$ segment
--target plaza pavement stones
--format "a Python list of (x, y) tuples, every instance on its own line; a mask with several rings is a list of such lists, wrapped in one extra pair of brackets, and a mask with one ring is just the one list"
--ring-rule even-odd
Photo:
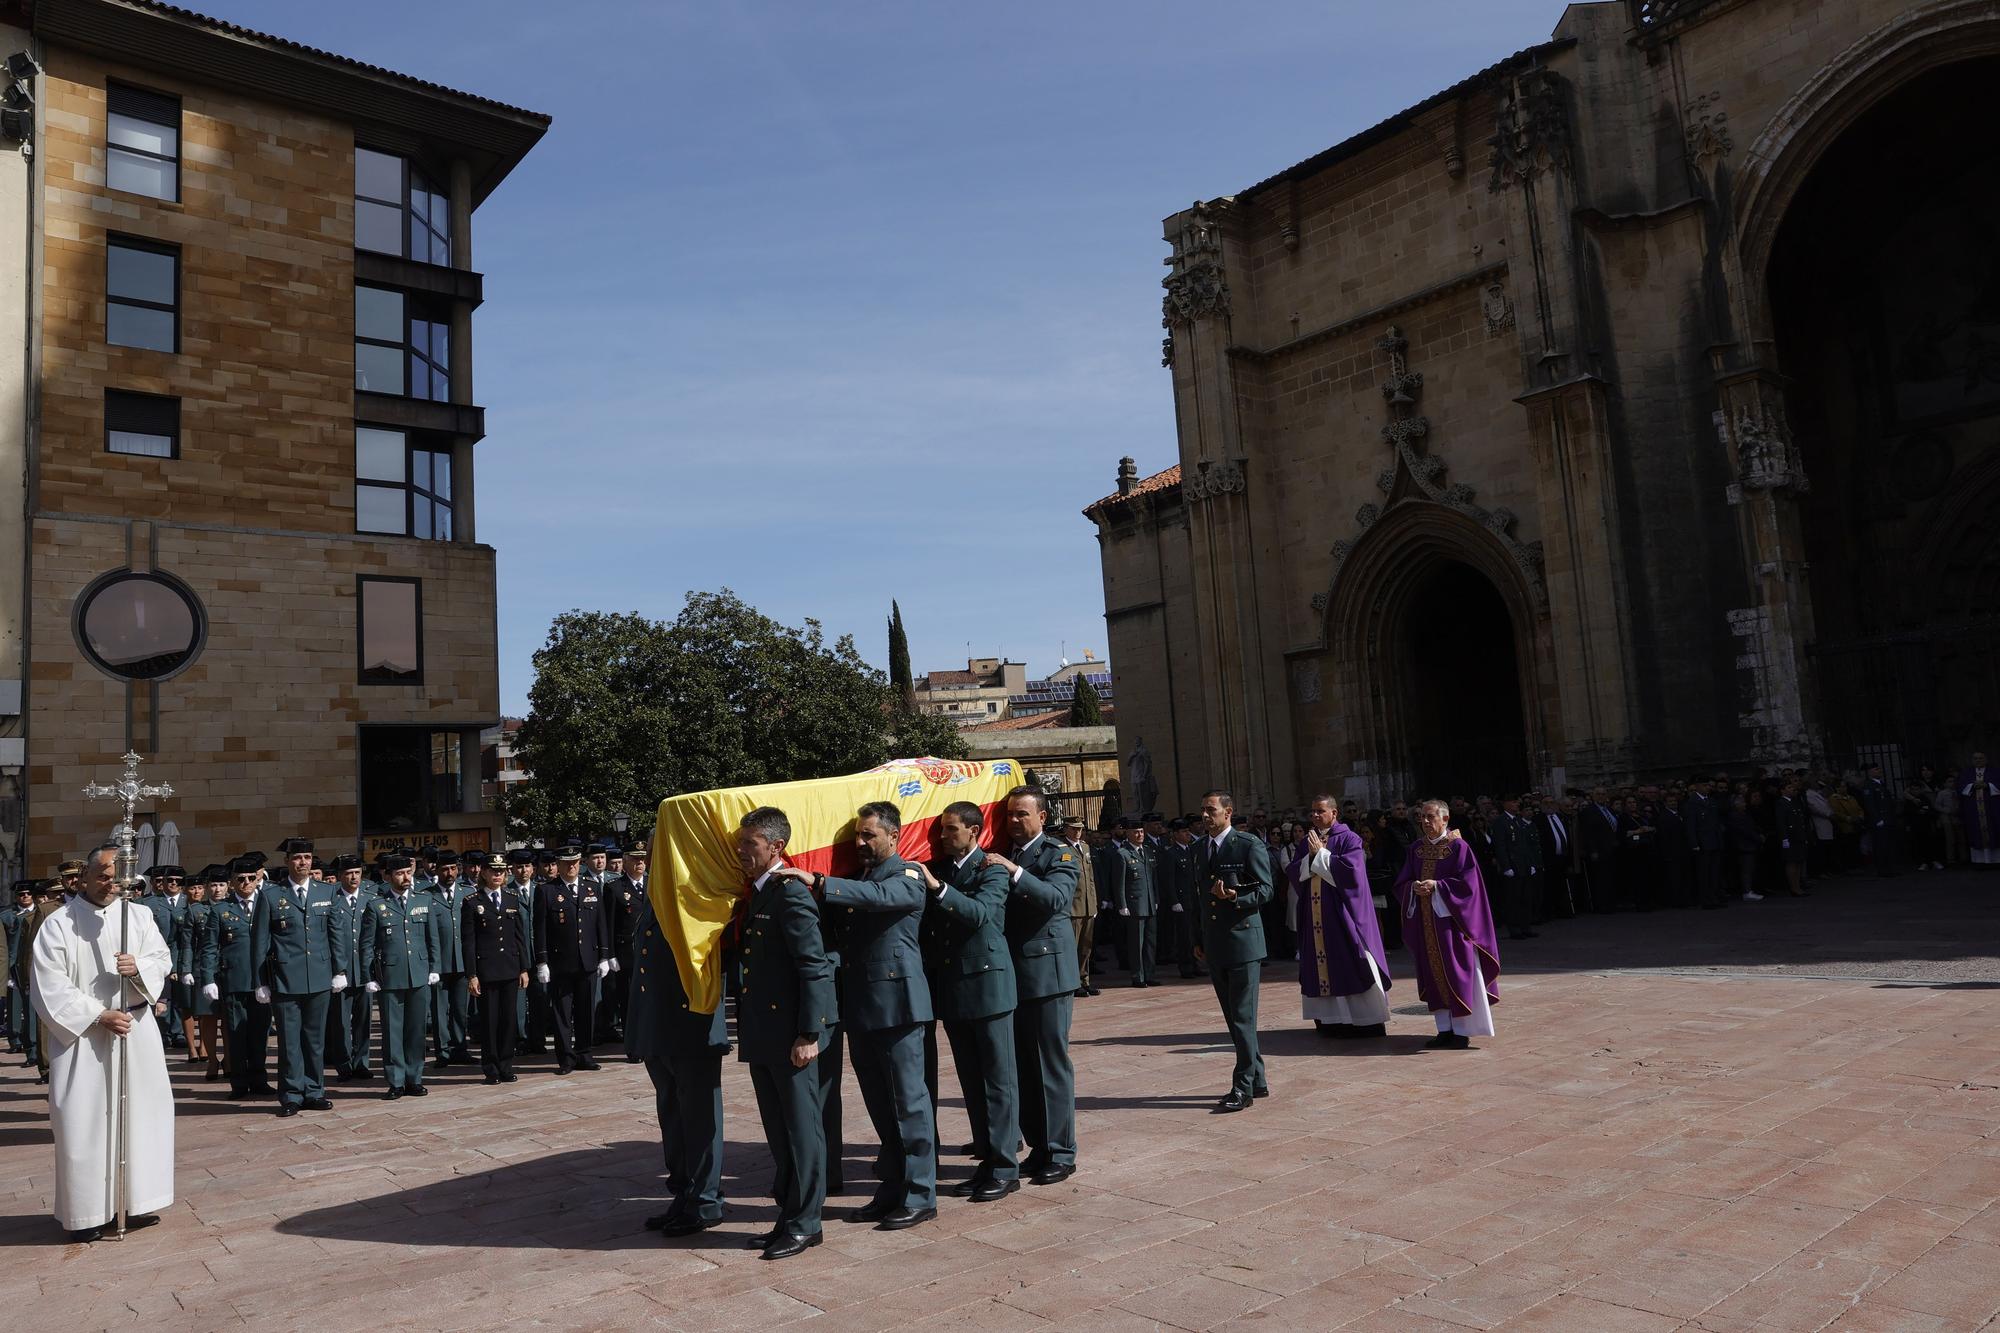
[[(1828, 884), (1806, 902), (1558, 923), (1507, 953), (1498, 1037), (1464, 1053), (1422, 1051), (1432, 1027), (1402, 980), (1387, 1041), (1325, 1043), (1300, 1022), (1289, 964), (1268, 968), (1261, 1021), (1273, 1095), (1242, 1116), (1211, 1116), (1231, 1062), (1205, 981), (1105, 994), (1075, 1007), (1082, 1168), (1072, 1180), (979, 1206), (947, 1197), (935, 1223), (889, 1234), (839, 1220), (866, 1197), (872, 1143), (850, 1070), (846, 1196), (830, 1201), (826, 1244), (781, 1264), (761, 1263), (740, 1239), (769, 1225), (769, 1170), (744, 1069), (725, 1065), (728, 1217), (721, 1229), (666, 1243), (639, 1226), (660, 1205), (659, 1150), (644, 1071), (612, 1057), (602, 1072), (556, 1080), (539, 1060), (503, 1090), (457, 1068), (432, 1078), (425, 1101), (380, 1102), (379, 1084), (335, 1086), (335, 1110), (280, 1121), (176, 1064), (179, 1200), (159, 1227), (92, 1248), (63, 1244), (48, 1214), (52, 1167), (43, 1092), (12, 1058), (0, 1070), (0, 1300), (22, 1328), (587, 1329), (1279, 1329), (1796, 1330), (1982, 1330), (2000, 1317), (2000, 965), (2000, 881), (1950, 875)], [(940, 1142), (968, 1137), (950, 1068)], [(971, 1165), (947, 1155), (948, 1180)]]

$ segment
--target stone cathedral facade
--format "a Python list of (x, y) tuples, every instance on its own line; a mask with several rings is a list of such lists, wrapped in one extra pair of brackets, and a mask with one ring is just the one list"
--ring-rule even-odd
[(1291, 803), (1324, 788), (1372, 803), (1415, 792), (1471, 794), (1814, 760), (1947, 763), (2000, 737), (2000, 215), (1990, 99), (2000, 67), (2000, 5), (1969, 0), (1622, 0), (1570, 6), (1550, 41), (1518, 53), (1298, 165), (1167, 218), (1163, 359), (1177, 410), (1177, 463), (1147, 476), (1126, 460), (1115, 491), (1084, 511), (1099, 530), (1121, 756), (1138, 752), (1173, 809), (1221, 783), (1246, 803)]

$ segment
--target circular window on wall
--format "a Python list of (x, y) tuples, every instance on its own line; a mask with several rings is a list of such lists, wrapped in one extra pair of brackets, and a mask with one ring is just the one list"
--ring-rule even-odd
[(75, 634), (86, 655), (99, 669), (122, 679), (149, 680), (170, 677), (193, 661), (201, 647), (205, 630), (202, 607), (184, 584), (163, 575), (118, 571), (95, 580), (76, 600)]

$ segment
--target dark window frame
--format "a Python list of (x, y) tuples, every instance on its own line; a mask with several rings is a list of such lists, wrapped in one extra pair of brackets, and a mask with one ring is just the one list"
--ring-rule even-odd
[[(450, 267), (453, 248), (449, 217), (450, 201), (448, 194), (434, 186), (432, 178), (407, 155), (356, 143), (356, 149), (393, 159), (399, 164), (399, 198), (387, 198), (362, 193), (357, 165), (354, 193), (356, 203), (368, 203), (398, 210), (400, 217), (398, 229), (398, 249), (392, 252), (361, 246), (357, 229), (356, 249), (374, 253), (392, 254), (412, 262)], [(443, 201), (447, 214), (445, 231), (439, 232), (433, 224), (434, 218), (420, 215), (412, 204), (413, 193), (420, 189), (426, 196)], [(411, 234), (412, 227), (421, 227), (430, 239), (442, 245), (446, 258), (441, 261), (412, 253)]]
[[(357, 684), (364, 686), (422, 686), (425, 682), (424, 616), (423, 611), (423, 579), (415, 577), (379, 575), (357, 575), (355, 583), (356, 613), (356, 652)], [(369, 583), (408, 584), (415, 587), (414, 604), (416, 669), (409, 677), (391, 679), (371, 672), (366, 661), (366, 603), (364, 585)]]
[[(435, 489), (435, 470), (430, 472), (431, 486), (420, 486), (415, 479), (417, 454), (442, 455), (453, 474), (451, 481), (455, 487), (454, 452), (448, 441), (401, 427), (386, 426), (364, 421), (356, 423), (358, 429), (366, 429), (401, 435), (403, 443), (404, 469), (402, 482), (391, 482), (359, 476), (359, 443), (356, 444), (357, 535), (384, 537), (396, 536), (429, 541), (452, 541), (457, 527), (455, 504), (451, 495), (440, 496)], [(363, 488), (400, 492), (403, 497), (403, 528), (398, 532), (386, 532), (360, 527), (359, 491)], [(427, 536), (415, 532), (418, 503), (431, 505), (432, 533)], [(437, 536), (437, 511), (444, 511), (450, 534)]]
[[(357, 314), (355, 344), (398, 350), (401, 357), (403, 387), (400, 393), (385, 395), (429, 402), (451, 402), (451, 342), (449, 317), (433, 318), (439, 311), (419, 296), (404, 289), (359, 281), (355, 291), (367, 290), (393, 293), (402, 300), (402, 341), (398, 343), (361, 333)], [(441, 365), (431, 357), (428, 335), (420, 345), (414, 333), (418, 325), (443, 327), (446, 338), (446, 361)], [(444, 377), (443, 396), (435, 396), (430, 391), (433, 373)], [(424, 393), (416, 392), (418, 367), (423, 369)], [(360, 371), (357, 357), (357, 388), (363, 392), (383, 392), (375, 389), (363, 389), (358, 382)]]
[[(105, 263), (106, 285), (105, 341), (107, 345), (142, 351), (153, 351), (165, 355), (180, 355), (182, 339), (180, 300), (183, 275), (181, 246), (116, 232), (107, 233)], [(112, 294), (110, 276), (111, 250), (119, 248), (153, 254), (169, 258), (173, 264), (173, 303), (166, 304), (130, 297), (119, 297)], [(171, 315), (173, 323), (172, 348), (159, 349), (124, 343), (112, 343), (110, 333), (111, 319), (110, 308), (113, 304), (165, 312)]]
[[(206, 609), (193, 589), (181, 579), (159, 570), (137, 570), (128, 566), (108, 571), (91, 580), (77, 595), (71, 606), (72, 637), (87, 662), (112, 679), (125, 682), (156, 682), (171, 679), (183, 672), (200, 659), (205, 648), (209, 625)], [(145, 581), (160, 585), (177, 595), (187, 606), (193, 621), (192, 640), (185, 657), (168, 670), (153, 675), (136, 675), (107, 663), (92, 646), (86, 627), (87, 612), (97, 596), (110, 586), (127, 581)]]
[[(184, 106), (179, 95), (159, 92), (118, 80), (107, 80), (106, 87), (105, 146), (106, 150), (106, 188), (124, 194), (176, 204), (181, 203), (184, 156)], [(153, 161), (171, 163), (173, 167), (173, 191), (165, 197), (126, 190), (111, 185), (111, 157), (121, 153)], [(173, 129), (177, 151), (167, 155), (113, 143), (110, 137), (112, 115)], [(173, 120), (157, 119), (154, 115), (164, 115), (167, 103), (173, 106)], [(139, 108), (146, 103), (156, 104), (153, 115)], [(122, 93), (126, 102), (122, 110), (118, 105)]]
[[(478, 728), (422, 723), (361, 723), (356, 725), (357, 814), (364, 836), (381, 836), (439, 831), (445, 817), (463, 814), (468, 794), (480, 780), (479, 773), (465, 769), (462, 762), (463, 735)], [(433, 767), (422, 775), (422, 809), (414, 812), (414, 823), (407, 829), (368, 820), (369, 815), (382, 813), (367, 767), (372, 753), (378, 753), (369, 738), (390, 739), (392, 733), (395, 740), (409, 741), (420, 735), (425, 738), (418, 748), (435, 756), (439, 737), (447, 738), (453, 753), (453, 773), (441, 774)], [(457, 796), (456, 802), (439, 802), (437, 780), (447, 776), (456, 778)]]
[[(106, 388), (104, 403), (104, 435), (106, 452), (123, 457), (159, 459), (163, 461), (179, 460), (181, 456), (182, 433), (180, 423), (181, 400), (178, 396), (154, 394), (111, 388)], [(116, 399), (133, 400), (147, 400), (153, 403), (172, 403), (174, 420), (172, 430), (166, 433), (171, 443), (171, 452), (164, 456), (119, 449), (112, 445), (111, 437), (115, 429), (130, 434), (158, 435), (163, 432), (152, 430), (133, 430), (129, 425), (122, 428), (113, 425), (113, 404)]]

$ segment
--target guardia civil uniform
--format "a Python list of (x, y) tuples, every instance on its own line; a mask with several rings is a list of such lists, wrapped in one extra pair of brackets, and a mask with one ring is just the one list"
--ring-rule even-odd
[(1142, 841), (1137, 844), (1122, 839), (1114, 848), (1114, 856), (1108, 863), (1112, 870), (1110, 897), (1123, 925), (1131, 971), (1129, 984), (1134, 987), (1153, 986), (1157, 947), (1157, 916), (1159, 900), (1153, 851)]
[[(358, 950), (361, 973), (380, 1008), (385, 1079), (390, 1100), (405, 1095), (426, 1095), (422, 1085), (425, 1025), (441, 942), (441, 917), (435, 896), (412, 889), (403, 892), (388, 884), (367, 906)], [(385, 872), (393, 869), (401, 857), (385, 861)]]
[(812, 1040), (824, 1056), (826, 1030), (836, 1021), (831, 962), (825, 954), (818, 907), (805, 884), (766, 873), (753, 887), (745, 911), (738, 1004), (738, 1057), (749, 1065), (763, 1128), (775, 1165), (773, 1192), (779, 1215), (765, 1247), (766, 1258), (820, 1242), (827, 1148), (823, 1135), (820, 1078), (812, 1063), (801, 1069), (792, 1065), (792, 1047), (800, 1039)]
[(1004, 929), (1009, 885), (1007, 872), (975, 847), (958, 863), (940, 856), (929, 867), (943, 888), (927, 897), (922, 923), (924, 954), (934, 1008), (945, 1029), (960, 1080), (979, 1163), (971, 1179), (951, 1191), (985, 1203), (1018, 1188), (1019, 1083), (1014, 1050), (1013, 1015), (1016, 1004), (1014, 968)]
[(430, 1027), (438, 1066), (470, 1062), (470, 1000), (462, 925), (462, 906), (471, 890), (460, 875), (447, 884), (441, 875), (430, 883), (425, 890), (435, 901), (438, 930), (438, 952), (433, 970), (439, 972), (439, 980), (430, 990)]
[(614, 965), (603, 986), (602, 1027), (608, 1038), (616, 1039), (624, 1036), (636, 930), (645, 893), (643, 882), (623, 873), (603, 880), (602, 897)]
[[(268, 1050), (271, 1028), (271, 1011), (268, 999), (259, 999), (258, 992), (263, 986), (261, 967), (268, 948), (257, 936), (258, 892), (246, 900), (227, 890), (222, 902), (214, 905), (211, 924), (215, 946), (213, 978), (224, 1017), (228, 1073), (232, 1100), (275, 1091), (268, 1082)], [(254, 873), (254, 864), (242, 860), (232, 863), (231, 875)]]
[(1068, 919), (1079, 878), (1078, 853), (1071, 845), (1045, 832), (1010, 853), (1018, 869), (1012, 877), (1007, 899), (1006, 932), (1015, 973), (1017, 1001), (1014, 1017), (1015, 1052), (1020, 1086), (1021, 1133), (1028, 1152), (1021, 1168), (1042, 1183), (1054, 1183), (1074, 1173), (1076, 1152), (1074, 1072), (1068, 1045), (1074, 994), (1079, 984), (1076, 944)]
[[(288, 879), (268, 885), (257, 895), (256, 928), (262, 951), (263, 972), (278, 1032), (279, 1115), (294, 1115), (301, 1109), (326, 1109), (324, 1041), (327, 1012), (334, 989), (345, 990), (350, 979), (346, 970), (352, 946), (334, 905), (335, 889), (314, 879), (296, 885)], [(294, 846), (293, 850), (310, 851), (310, 845)]]
[[(334, 886), (333, 903), (337, 924), (349, 941), (345, 969), (350, 981), (348, 988), (330, 1001), (325, 1056), (341, 1082), (371, 1078), (370, 1046), (373, 997), (367, 990), (359, 962), (360, 939), (366, 920), (366, 911), (378, 888), (364, 878), (351, 894), (340, 883)], [(341, 856), (332, 863), (336, 877), (360, 866), (358, 857)]]
[[(1195, 883), (1203, 915), (1202, 941), (1207, 965), (1236, 1056), (1230, 1093), (1224, 1109), (1240, 1109), (1267, 1090), (1257, 1031), (1258, 997), (1261, 963), (1268, 953), (1260, 908), (1273, 897), (1274, 886), (1267, 848), (1262, 839), (1234, 827), (1217, 838), (1203, 836), (1194, 846)], [(1236, 898), (1218, 899), (1209, 889), (1217, 878), (1236, 890)]]

